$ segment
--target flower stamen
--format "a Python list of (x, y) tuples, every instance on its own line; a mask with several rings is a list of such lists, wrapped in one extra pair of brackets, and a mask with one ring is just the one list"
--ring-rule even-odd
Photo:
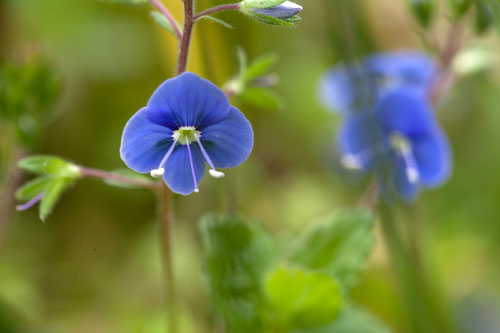
[[(199, 192), (197, 181), (195, 173), (193, 161), (191, 151), (190, 144), (187, 144), (188, 153), (189, 157), (190, 165), (192, 173), (194, 185), (194, 192), (197, 193)], [(188, 139), (186, 136), (186, 140)]]
[(216, 170), (214, 165), (208, 154), (204, 148), (202, 144), (198, 135), (196, 134), (194, 134), (194, 135), (202, 153), (205, 159), (211, 168), (211, 170), (209, 170), (209, 173), (212, 177), (217, 178), (222, 178), (226, 175), (224, 173)]
[(174, 141), (160, 163), (157, 169), (151, 170), (150, 174), (151, 174), (152, 177), (157, 178), (162, 177), (165, 171), (165, 168), (164, 168), (168, 160), (172, 154), (175, 148), (178, 141), (178, 138), (174, 138)]

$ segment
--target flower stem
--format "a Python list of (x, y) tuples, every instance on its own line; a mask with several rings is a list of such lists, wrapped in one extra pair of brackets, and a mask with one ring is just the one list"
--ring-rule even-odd
[(160, 228), (160, 232), (162, 255), (162, 264), (164, 273), (165, 287), (165, 295), (167, 311), (168, 329), (168, 333), (173, 333), (177, 332), (177, 324), (176, 295), (174, 279), (174, 273), (172, 249), (172, 234), (173, 218), (172, 205), (169, 205), (171, 198), (170, 192), (166, 186), (162, 184), (158, 193), (158, 203)]
[(194, 7), (193, 0), (184, 0), (184, 26), (181, 40), (179, 46), (179, 53), (177, 66), (176, 73), (178, 75), (186, 71), (188, 57), (189, 53), (189, 49), (190, 45), (194, 22)]
[(83, 167), (82, 166), (78, 166), (81, 175), (85, 177), (91, 177), (106, 180), (118, 182), (124, 184), (153, 190), (157, 191), (157, 186), (156, 182), (139, 180), (131, 178), (114, 173), (96, 169)]
[(240, 6), (239, 2), (234, 4), (228, 4), (216, 6), (203, 11), (194, 16), (195, 21), (203, 17), (204, 16), (219, 12), (231, 10), (239, 10)]
[(166, 7), (158, 0), (150, 0), (151, 4), (159, 10), (165, 17), (173, 28), (175, 36), (180, 40), (182, 37), (182, 33), (176, 20), (175, 19)]

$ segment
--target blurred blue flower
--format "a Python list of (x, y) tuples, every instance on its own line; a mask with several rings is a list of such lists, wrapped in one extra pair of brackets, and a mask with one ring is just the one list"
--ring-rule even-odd
[(348, 113), (339, 133), (338, 139), (339, 149), (342, 155), (342, 164), (347, 168), (361, 170), (367, 172), (375, 172), (382, 194), (387, 197), (394, 192), (401, 198), (408, 202), (415, 199), (421, 187), (436, 187), (442, 184), (450, 176), (451, 162), (451, 156), (448, 142), (443, 132), (434, 118), (432, 110), (426, 98), (422, 97), (421, 92), (416, 87), (400, 86), (384, 93), (371, 109)]
[(320, 98), (327, 108), (342, 113), (369, 108), (382, 95), (386, 92), (402, 85), (413, 88), (423, 95), (427, 95), (438, 73), (438, 66), (432, 58), (425, 54), (415, 51), (401, 51), (390, 53), (377, 53), (358, 62), (345, 65), (338, 65), (328, 72), (322, 80), (320, 87)]
[(128, 167), (139, 173), (150, 173), (155, 177), (163, 176), (164, 181), (173, 192), (185, 195), (199, 191), (198, 187), (204, 175), (206, 161), (210, 167), (209, 174), (216, 178), (224, 177), (223, 173), (214, 169), (236, 167), (247, 159), (253, 147), (253, 131), (250, 123), (238, 109), (230, 105), (225, 93), (210, 82), (192, 73), (186, 72), (163, 83), (153, 94), (145, 107), (138, 111), (126, 124), (122, 138), (120, 151), (122, 159)]
[(286, 19), (294, 16), (300, 13), (303, 8), (299, 5), (293, 2), (289, 1), (285, 1), (278, 5), (270, 7), (264, 8), (252, 8), (251, 10), (255, 13), (272, 17), (280, 19)]

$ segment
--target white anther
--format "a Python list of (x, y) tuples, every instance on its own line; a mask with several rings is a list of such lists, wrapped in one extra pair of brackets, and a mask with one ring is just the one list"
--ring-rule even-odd
[(417, 183), (419, 177), (418, 172), (415, 168), (411, 168), (410, 167), (406, 168), (406, 175), (408, 179), (409, 182), (413, 184), (416, 183)]
[(157, 178), (162, 177), (165, 171), (165, 169), (163, 168), (159, 168), (157, 169), (151, 170), (151, 172), (150, 173), (152, 177)]
[(211, 169), (210, 168), (209, 173), (210, 175), (215, 178), (222, 178), (226, 175), (222, 172), (218, 171)]
[(357, 170), (362, 169), (361, 162), (360, 164), (359, 158), (352, 154), (348, 154), (341, 157), (341, 162), (342, 166), (348, 169), (353, 169)]
[(199, 189), (197, 188), (195, 189), (194, 190), (195, 193), (199, 193)]

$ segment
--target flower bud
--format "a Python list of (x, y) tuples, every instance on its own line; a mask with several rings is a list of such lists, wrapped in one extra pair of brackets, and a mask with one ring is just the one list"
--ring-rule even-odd
[(303, 8), (299, 5), (290, 1), (286, 1), (278, 5), (266, 8), (252, 8), (251, 10), (255, 13), (276, 18), (281, 19), (286, 19), (294, 16), (298, 14)]

